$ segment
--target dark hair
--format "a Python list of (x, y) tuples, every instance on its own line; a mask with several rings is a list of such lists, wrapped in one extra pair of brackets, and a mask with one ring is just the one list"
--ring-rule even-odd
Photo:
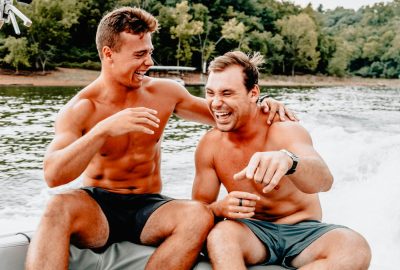
[(240, 51), (231, 51), (233, 52), (228, 52), (221, 56), (215, 58), (210, 64), (208, 68), (208, 72), (217, 72), (225, 70), (228, 67), (235, 65), (242, 67), (244, 76), (244, 85), (249, 92), (254, 86), (254, 85), (258, 84), (259, 72), (259, 66), (264, 63), (263, 56), (258, 52), (257, 52), (250, 56)]
[(134, 34), (144, 34), (149, 32), (152, 33), (158, 29), (158, 22), (156, 18), (146, 11), (139, 8), (125, 7), (121, 7), (106, 14), (99, 23), (96, 34), (96, 46), (101, 60), (103, 58), (102, 51), (103, 46), (107, 46), (117, 51), (120, 49), (119, 34), (122, 32), (126, 32)]

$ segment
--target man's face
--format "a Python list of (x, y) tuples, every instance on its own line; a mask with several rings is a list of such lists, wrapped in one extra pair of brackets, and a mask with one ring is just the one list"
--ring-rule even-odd
[(231, 66), (220, 72), (211, 72), (209, 75), (206, 86), (206, 99), (208, 107), (216, 122), (218, 129), (222, 131), (232, 131), (237, 129), (246, 123), (251, 111), (251, 104), (256, 102), (257, 98), (253, 90), (248, 92), (244, 84), (243, 72), (240, 66), (234, 65), (236, 66)]
[(151, 57), (153, 51), (153, 47), (150, 33), (139, 35), (122, 32), (120, 35), (120, 51), (112, 50), (111, 51), (106, 60), (108, 60), (111, 66), (111, 71), (115, 79), (125, 86), (130, 87), (137, 87), (141, 85), (144, 75), (153, 64), (154, 64)]

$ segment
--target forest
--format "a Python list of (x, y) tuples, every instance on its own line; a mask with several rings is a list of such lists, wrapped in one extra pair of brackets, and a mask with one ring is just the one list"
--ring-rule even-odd
[(339, 7), (333, 10), (325, 10), (323, 6), (314, 7), (310, 5), (303, 8), (290, 1), (262, 0), (217, 0), (213, 1), (135, 0), (33, 0), (30, 5), (14, 2), (15, 6), (33, 21), (29, 29), (20, 23), (21, 35), (16, 35), (11, 24), (4, 24), (0, 31), (0, 68), (14, 69), (17, 73), (21, 70), (41, 71), (44, 73), (57, 67), (66, 67), (92, 69), (100, 70), (100, 63), (95, 44), (96, 26), (104, 14), (119, 6), (132, 6), (141, 7), (156, 16), (161, 27), (153, 36), (154, 51), (153, 56), (156, 65), (191, 66), (204, 73), (207, 65), (214, 57), (229, 51), (238, 49), (249, 53), (257, 51), (263, 54), (266, 60), (262, 70), (263, 74), (291, 75), (312, 74), (336, 76), (356, 76), (376, 78), (400, 78), (400, 0), (368, 6), (364, 6), (357, 10), (347, 9)]

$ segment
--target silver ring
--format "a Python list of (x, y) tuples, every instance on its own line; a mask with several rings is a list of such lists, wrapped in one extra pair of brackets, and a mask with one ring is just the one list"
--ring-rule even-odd
[(241, 198), (239, 198), (239, 206), (242, 206), (243, 204), (242, 205), (243, 199)]

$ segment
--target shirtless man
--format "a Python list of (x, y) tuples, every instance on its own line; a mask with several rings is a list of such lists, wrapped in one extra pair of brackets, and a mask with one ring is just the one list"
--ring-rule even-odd
[[(328, 191), (332, 184), (333, 178), (326, 164), (315, 150), (308, 132), (296, 122), (276, 122), (269, 126), (262, 124), (268, 116), (262, 113), (256, 104), (259, 94), (257, 66), (262, 62), (262, 57), (256, 53), (252, 58), (240, 52), (229, 52), (213, 61), (209, 67), (209, 75), (206, 87), (206, 99), (210, 111), (214, 117), (217, 127), (206, 133), (197, 147), (195, 156), (196, 172), (192, 199), (207, 203), (216, 217), (225, 220), (218, 223), (211, 231), (207, 239), (207, 248), (214, 269), (245, 269), (245, 265), (260, 264), (279, 264), (291, 269), (368, 269), (371, 256), (369, 245), (361, 235), (343, 226), (321, 223), (322, 211), (317, 192)], [(221, 182), (228, 191), (228, 195), (217, 201)]]
[(102, 65), (101, 74), (95, 81), (81, 91), (60, 111), (55, 124), (55, 136), (48, 148), (44, 161), (44, 173), (47, 184), (51, 187), (63, 185), (82, 175), (84, 188), (56, 195), (49, 201), (34, 238), (29, 248), (26, 265), (28, 269), (67, 269), (70, 242), (79, 247), (103, 250), (113, 243), (123, 241), (159, 246), (149, 260), (146, 269), (189, 269), (195, 261), (206, 237), (213, 224), (213, 215), (202, 203), (186, 200), (174, 200), (160, 194), (162, 186), (160, 171), (161, 137), (166, 124), (172, 112), (186, 119), (208, 124), (214, 124), (204, 99), (192, 96), (180, 85), (172, 80), (151, 78), (144, 75), (153, 63), (151, 56), (153, 50), (151, 35), (158, 27), (156, 18), (141, 9), (124, 7), (109, 13), (101, 21), (97, 29), (96, 42)]

